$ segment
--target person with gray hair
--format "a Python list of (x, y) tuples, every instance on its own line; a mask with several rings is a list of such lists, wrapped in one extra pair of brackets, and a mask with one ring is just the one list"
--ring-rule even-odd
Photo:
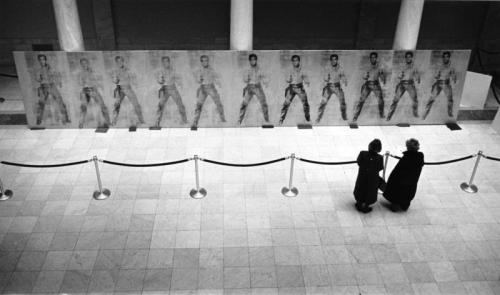
[(407, 151), (403, 152), (403, 156), (396, 165), (389, 176), (383, 196), (391, 203), (390, 208), (394, 212), (402, 210), (403, 211), (407, 211), (416, 193), (418, 181), (424, 164), (424, 154), (418, 151), (420, 147), (418, 140), (411, 138), (406, 141)]

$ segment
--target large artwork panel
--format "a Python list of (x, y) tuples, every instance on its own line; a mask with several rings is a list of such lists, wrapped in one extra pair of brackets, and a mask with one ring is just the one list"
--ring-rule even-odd
[(428, 91), (429, 78), (433, 75), (426, 75), (430, 61), (430, 51), (395, 51), (393, 57), (393, 71), (392, 80), (393, 88), (387, 96), (387, 123), (407, 123), (411, 124), (418, 123), (422, 121), (421, 117), (423, 113), (425, 101), (429, 96)]
[(391, 125), (400, 123), (421, 124), (440, 124), (456, 121), (470, 52), (462, 50), (442, 51), (368, 51), (297, 50), (275, 51), (160, 51), (15, 52), (16, 65), (30, 127), (62, 128), (129, 127), (228, 127), (272, 125), (277, 126), (295, 126), (299, 124), (324, 125), (346, 125), (352, 123), (363, 125)]
[[(52, 52), (26, 52), (24, 55), (24, 63), (28, 69), (20, 71), (20, 76), (21, 88), (23, 88), (24, 102), (27, 113), (28, 121), (30, 125), (59, 128), (66, 127), (75, 127), (75, 121), (77, 114), (74, 110), (77, 103), (72, 95), (71, 79), (68, 74), (68, 67), (66, 53), (62, 52)], [(17, 54), (17, 60), (23, 57)]]
[(351, 120), (358, 123), (362, 124), (379, 125), (384, 124), (386, 112), (386, 103), (388, 96), (392, 91), (392, 83), (391, 79), (392, 73), (392, 51), (359, 51), (358, 67), (353, 74), (352, 81), (354, 85), (354, 93), (350, 95), (350, 99), (352, 107), (350, 110)]
[(231, 94), (232, 100), (232, 112), (236, 112), (237, 124), (241, 126), (259, 126), (269, 124), (276, 124), (281, 104), (281, 100), (279, 88), (280, 68), (274, 61), (278, 58), (278, 52), (272, 51), (262, 51), (258, 52), (240, 51), (235, 54), (236, 62), (236, 66), (233, 72)]
[(231, 100), (230, 94), (231, 84), (231, 70), (233, 65), (232, 52), (206, 51), (188, 51), (189, 64), (189, 68), (185, 74), (186, 79), (189, 81), (189, 94), (192, 99), (191, 103), (194, 110), (191, 114), (191, 126), (196, 127), (219, 127), (235, 125), (235, 117), (231, 115), (231, 106), (236, 105)]
[(426, 96), (423, 101), (424, 105), (422, 119), (422, 123), (449, 122), (454, 122), (458, 113), (470, 53), (469, 51), (452, 51), (440, 50), (430, 52), (430, 62), (425, 72), (426, 84)]
[(124, 51), (120, 52), (114, 51), (103, 52), (105, 75), (103, 81), (104, 83), (105, 95), (111, 98), (113, 102), (111, 109), (111, 125), (114, 127), (126, 127), (142, 125), (146, 125), (146, 122), (151, 122), (151, 118), (145, 116), (149, 113), (148, 108), (152, 107), (151, 99), (146, 98), (148, 82), (146, 71), (146, 52), (142, 51)]
[(190, 120), (193, 112), (192, 93), (189, 92), (192, 87), (192, 79), (187, 75), (183, 75), (183, 73), (189, 73), (190, 69), (186, 52), (176, 51), (147, 51), (146, 75), (147, 79), (146, 86), (146, 95), (148, 102), (147, 117), (152, 119), (149, 125), (164, 127), (177, 127), (188, 126)]
[(357, 72), (360, 56), (357, 51), (322, 51), (320, 54), (320, 63), (317, 69), (321, 76), (317, 78), (319, 85), (319, 100), (316, 100), (317, 103), (313, 105), (314, 121), (315, 125), (344, 125), (352, 119), (352, 111), (354, 101), (359, 95), (359, 89), (356, 82), (358, 74)]
[(113, 101), (105, 86), (104, 80), (106, 75), (103, 58), (101, 52), (69, 52), (67, 56), (69, 67), (69, 87), (71, 90), (70, 97), (73, 102), (72, 112), (74, 115), (74, 124), (78, 124), (79, 128), (89, 127), (92, 128), (110, 126), (110, 117), (113, 105)]

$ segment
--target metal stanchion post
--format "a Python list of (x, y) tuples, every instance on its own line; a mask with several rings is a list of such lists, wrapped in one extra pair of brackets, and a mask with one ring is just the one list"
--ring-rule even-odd
[(195, 199), (199, 199), (204, 198), (207, 194), (207, 193), (206, 189), (202, 188), (200, 188), (199, 183), (199, 171), (198, 164), (199, 158), (196, 154), (195, 156), (194, 154), (195, 166), (196, 187), (190, 191), (190, 197)]
[(281, 191), (282, 194), (287, 197), (296, 197), (298, 194), (299, 193), (297, 188), (295, 187), (293, 187), (293, 175), (294, 167), (295, 155), (293, 152), (290, 157), (291, 158), (290, 175), (289, 182), (289, 186), (287, 187), (283, 187)]
[(388, 152), (387, 150), (384, 157), (384, 162), (383, 175), (383, 179), (386, 180), (386, 173), (388, 161), (390, 154), (389, 150)]
[(4, 187), (2, 182), (0, 178), (0, 201), (5, 201), (9, 199), (13, 196), (13, 191), (6, 189), (8, 190), (4, 190)]
[(478, 189), (478, 187), (474, 184), (473, 183), (475, 175), (476, 174), (480, 159), (483, 155), (482, 151), (478, 151), (477, 156), (477, 157), (472, 173), (470, 179), (468, 183), (464, 182), (460, 185), (460, 188), (464, 191), (470, 193), (477, 193)]
[(102, 183), (100, 173), (99, 171), (98, 160), (97, 156), (94, 156), (93, 159), (92, 159), (95, 165), (96, 173), (98, 184), (98, 190), (94, 191), (93, 196), (94, 199), (99, 200), (104, 200), (108, 198), (111, 194), (111, 192), (110, 190), (105, 188), (104, 190), (102, 187)]

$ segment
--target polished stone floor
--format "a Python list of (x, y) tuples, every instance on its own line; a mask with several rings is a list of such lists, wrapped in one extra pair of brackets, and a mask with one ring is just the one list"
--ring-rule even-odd
[[(279, 191), (288, 183), (290, 160), (266, 166), (251, 168), (235, 168), (200, 162), (200, 182), (209, 194), (202, 200), (191, 199), (188, 193), (194, 186), (194, 161), (167, 167), (137, 168), (114, 166), (100, 163), (104, 186), (113, 191), (109, 200), (97, 201), (91, 197), (97, 183), (93, 163), (61, 168), (41, 169), (0, 166), (0, 176), (6, 187), (14, 191), (14, 198), (0, 203), (0, 290), (4, 293), (21, 293), (211, 294), (500, 294), (500, 163), (481, 159), (475, 183), (479, 186), (479, 194), (468, 194), (461, 191), (458, 185), (469, 178), (474, 160), (439, 166), (424, 167), (416, 199), (407, 213), (393, 213), (384, 208), (382, 198), (370, 214), (361, 215), (353, 207), (352, 189), (356, 175), (355, 165), (325, 167), (296, 161), (294, 183), (300, 192), (296, 198), (284, 198)], [(354, 130), (343, 127), (329, 127), (300, 130), (293, 128), (258, 129), (201, 129), (196, 132), (185, 129), (153, 131), (141, 129), (134, 133), (123, 130), (111, 130), (105, 135), (89, 130), (53, 130), (31, 131), (23, 127), (0, 127), (0, 160), (27, 163), (50, 164), (89, 159), (95, 154), (102, 159), (132, 163), (149, 163), (182, 159), (196, 154), (209, 159), (239, 163), (258, 162), (286, 156), (293, 152), (304, 158), (327, 161), (353, 160), (372, 138), (381, 138), (385, 149), (398, 155), (408, 137), (418, 137), (427, 161), (446, 160), (475, 153), (480, 149), (489, 155), (500, 157), (500, 136), (486, 125), (461, 123), (462, 131), (450, 131), (445, 126), (379, 127), (363, 127)], [(389, 171), (396, 161), (389, 159)]]

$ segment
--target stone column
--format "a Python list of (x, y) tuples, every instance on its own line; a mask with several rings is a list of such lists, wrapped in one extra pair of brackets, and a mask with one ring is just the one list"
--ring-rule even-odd
[(396, 31), (393, 46), (393, 50), (412, 50), (416, 49), (419, 31), (424, 4), (424, 0), (401, 0), (401, 3)]
[(85, 50), (79, 17), (77, 4), (77, 0), (52, 0), (54, 11), (58, 34), (59, 43), (62, 51), (83, 51)]
[(230, 28), (230, 50), (252, 50), (253, 46), (253, 0), (231, 0)]

